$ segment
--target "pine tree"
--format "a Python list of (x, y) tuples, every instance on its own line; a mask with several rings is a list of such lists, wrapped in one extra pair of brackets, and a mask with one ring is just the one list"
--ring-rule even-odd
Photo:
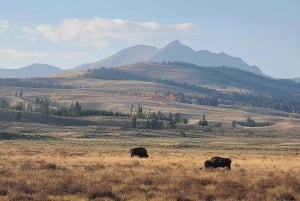
[(132, 119), (131, 124), (133, 126), (131, 127), (136, 128), (137, 123), (137, 119), (135, 114), (133, 115), (132, 116), (131, 121)]
[(203, 115), (201, 120), (199, 120), (198, 125), (203, 126), (208, 126), (208, 122), (207, 122), (205, 114)]

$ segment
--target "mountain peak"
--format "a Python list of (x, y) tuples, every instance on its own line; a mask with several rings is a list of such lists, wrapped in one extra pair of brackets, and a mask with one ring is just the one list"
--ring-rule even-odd
[(179, 40), (175, 40), (166, 45), (167, 46), (175, 46), (182, 45)]
[(183, 44), (178, 40), (175, 40), (169, 43), (163, 48), (162, 49), (162, 50), (169, 49), (179, 50), (180, 49), (182, 51), (194, 51), (193, 49), (188, 46), (187, 46)]

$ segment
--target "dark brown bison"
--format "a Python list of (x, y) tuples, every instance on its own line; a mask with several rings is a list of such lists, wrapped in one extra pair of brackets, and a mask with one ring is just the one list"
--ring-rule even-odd
[(219, 157), (213, 157), (209, 160), (206, 160), (204, 163), (204, 167), (206, 168), (210, 168), (227, 167), (229, 169), (231, 169), (231, 159), (227, 158)]
[(141, 158), (145, 158), (143, 157), (147, 158), (148, 157), (147, 150), (143, 147), (137, 147), (135, 148), (134, 148), (130, 150), (131, 154), (131, 157), (138, 156)]

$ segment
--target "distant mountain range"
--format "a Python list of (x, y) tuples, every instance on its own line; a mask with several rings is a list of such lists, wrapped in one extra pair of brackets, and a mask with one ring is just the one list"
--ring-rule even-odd
[[(172, 62), (176, 61), (183, 62), (205, 67), (215, 67), (224, 66), (239, 69), (260, 75), (264, 75), (258, 66), (251, 66), (246, 63), (240, 58), (229, 55), (225, 53), (214, 53), (205, 50), (195, 51), (191, 48), (182, 44), (177, 39), (164, 47), (160, 49), (156, 47), (143, 45), (139, 45), (127, 48), (120, 51), (109, 57), (99, 61), (80, 65), (68, 70), (63, 70), (57, 67), (45, 64), (34, 64), (18, 69), (0, 69), (0, 78), (18, 78), (41, 77), (45, 77), (66, 72), (70, 72), (106, 67), (119, 67), (132, 64), (144, 62)], [(299, 81), (299, 79), (295, 79), (295, 81)]]
[(142, 45), (135, 46), (128, 48), (124, 49), (109, 57), (105, 59), (92, 63), (83, 64), (72, 69), (73, 70), (84, 70), (105, 67), (117, 67), (135, 63), (150, 61), (155, 62), (173, 61), (177, 61), (189, 63), (201, 66), (213, 67), (224, 66), (241, 69), (243, 70), (261, 75), (263, 75), (260, 69), (256, 66), (251, 66), (245, 63), (242, 59), (228, 55), (224, 53), (214, 53), (204, 50), (199, 51), (195, 51), (191, 48), (182, 44), (177, 40), (170, 43), (163, 48), (159, 49), (155, 47)]
[(0, 69), (0, 78), (20, 78), (39, 77), (46, 77), (50, 75), (59, 74), (64, 72), (65, 71), (57, 67), (45, 64), (42, 64), (36, 63), (25, 67), (24, 67), (16, 69)]

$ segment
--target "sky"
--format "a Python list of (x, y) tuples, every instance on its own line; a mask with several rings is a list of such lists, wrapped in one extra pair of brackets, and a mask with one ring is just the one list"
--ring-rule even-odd
[(300, 0), (294, 0), (194, 0), (60, 0), (28, 0), (24, 1), (16, 0), (0, 0), (0, 68), (19, 68), (35, 63), (44, 63), (64, 69), (69, 69), (84, 63), (89, 63), (101, 60), (125, 48), (140, 44), (162, 48), (170, 42), (176, 40), (196, 50), (207, 50), (217, 53), (224, 52), (230, 55), (241, 58), (250, 65), (256, 65), (266, 74), (276, 78), (289, 78), (300, 77)]

